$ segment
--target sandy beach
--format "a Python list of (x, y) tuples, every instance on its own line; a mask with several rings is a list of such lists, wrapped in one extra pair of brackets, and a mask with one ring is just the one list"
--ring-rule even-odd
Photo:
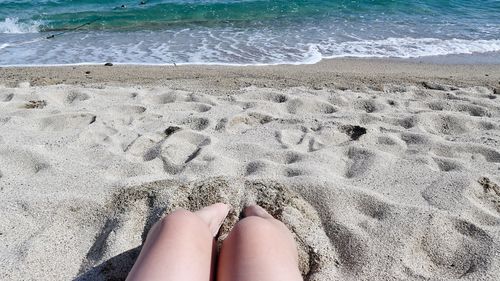
[(115, 66), (0, 67), (0, 280), (124, 280), (134, 261), (150, 227), (166, 213), (177, 208), (196, 209), (218, 201), (228, 203), (233, 207), (221, 230), (220, 243), (238, 219), (239, 213), (246, 204), (259, 203), (291, 229), (299, 247), (301, 272), (306, 280), (499, 280), (500, 270), (500, 65), (431, 64), (396, 60), (341, 59), (323, 61), (315, 65), (241, 66)]

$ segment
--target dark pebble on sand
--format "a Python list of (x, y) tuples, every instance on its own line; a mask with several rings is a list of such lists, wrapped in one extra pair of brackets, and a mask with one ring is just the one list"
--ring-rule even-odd
[(351, 139), (352, 140), (358, 140), (362, 135), (366, 134), (367, 130), (366, 128), (360, 126), (354, 125), (347, 125), (341, 127), (341, 131), (348, 135)]
[(182, 128), (175, 126), (171, 126), (169, 127), (164, 131), (167, 137), (171, 135)]
[(86, 71), (85, 74), (90, 74), (91, 72), (90, 71)]
[(113, 66), (113, 63), (109, 62), (108, 62), (103, 65), (105, 66)]

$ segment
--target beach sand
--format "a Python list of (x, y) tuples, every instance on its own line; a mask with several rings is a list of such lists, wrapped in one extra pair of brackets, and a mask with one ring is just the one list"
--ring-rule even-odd
[(223, 226), (219, 242), (226, 236), (245, 204), (259, 203), (291, 228), (299, 246), (301, 270), (307, 280), (497, 280), (500, 273), (500, 65), (438, 65), (386, 60), (345, 60), (324, 61), (316, 65), (251, 67), (205, 66), (77, 66), (30, 68), (0, 68), (0, 244), (0, 280), (121, 280), (125, 278), (151, 225), (169, 211), (181, 207), (193, 210), (218, 201), (231, 204), (233, 208)]

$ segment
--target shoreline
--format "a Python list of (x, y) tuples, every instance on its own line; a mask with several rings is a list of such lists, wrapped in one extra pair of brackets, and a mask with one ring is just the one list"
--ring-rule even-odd
[(483, 86), (495, 88), (499, 86), (500, 76), (500, 65), (490, 64), (437, 64), (424, 62), (406, 61), (395, 59), (353, 59), (331, 59), (308, 65), (235, 66), (205, 65), (167, 66), (139, 65), (116, 65), (110, 66), (94, 65), (24, 67), (0, 67), (0, 84), (13, 86), (21, 82), (28, 82), (32, 85), (74, 84), (90, 84), (115, 83), (131, 85), (136, 84), (157, 85), (174, 84), (180, 80), (196, 80), (211, 88), (220, 87), (235, 89), (250, 84), (258, 86), (280, 87), (289, 86), (306, 86), (317, 88), (334, 86), (339, 87), (353, 87), (357, 85), (362, 85), (374, 87), (390, 82), (399, 82), (407, 84), (421, 83), (425, 80), (442, 83), (456, 84), (462, 86), (477, 84)]
[[(180, 66), (208, 67), (212, 66), (223, 67), (259, 67), (282, 66), (295, 66), (314, 65), (330, 61), (348, 60), (357, 61), (381, 61), (405, 63), (411, 63), (437, 65), (500, 65), (500, 52), (485, 52), (487, 53), (435, 55), (430, 56), (410, 57), (351, 57), (347, 56), (343, 57), (329, 57), (311, 61), (292, 62), (272, 63), (259, 63), (249, 64), (227, 63), (218, 63), (214, 62), (208, 63), (177, 63), (173, 62), (169, 63), (126, 63), (109, 61), (112, 64), (118, 66), (140, 66), (157, 67)], [(12, 68), (55, 67), (91, 66), (101, 66), (109, 62), (89, 62), (58, 64), (24, 64), (0, 65), (0, 68)]]

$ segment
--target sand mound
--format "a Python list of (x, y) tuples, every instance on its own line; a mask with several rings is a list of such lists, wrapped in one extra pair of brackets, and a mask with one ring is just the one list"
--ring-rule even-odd
[(305, 277), (322, 276), (326, 278), (331, 275), (338, 263), (327, 236), (324, 231), (317, 213), (306, 201), (297, 194), (276, 182), (246, 181), (242, 179), (233, 179), (215, 178), (199, 182), (185, 183), (170, 181), (158, 181), (131, 187), (118, 189), (112, 196), (110, 200), (101, 211), (101, 228), (83, 262), (80, 270), (81, 274), (77, 280), (113, 280), (125, 278), (139, 252), (140, 247), (153, 223), (157, 221), (162, 215), (178, 208), (194, 210), (215, 202), (224, 202), (230, 204), (233, 208), (221, 229), (218, 241), (222, 242), (239, 218), (244, 206), (249, 203), (257, 203), (266, 208), (277, 218), (283, 221), (293, 232), (299, 246), (301, 270)]

